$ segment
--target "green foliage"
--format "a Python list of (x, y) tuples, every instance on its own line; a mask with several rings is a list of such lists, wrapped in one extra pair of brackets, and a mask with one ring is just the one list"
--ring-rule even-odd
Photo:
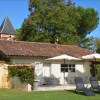
[(100, 38), (93, 38), (92, 36), (91, 40), (90, 40), (93, 45), (92, 46), (92, 50), (95, 52), (100, 53)]
[(34, 7), (35, 10), (40, 2), (40, 0), (29, 0), (29, 10), (31, 13)]
[(95, 45), (93, 41), (94, 38), (92, 37), (87, 37), (89, 38), (85, 37), (84, 38), (80, 38), (80, 39), (79, 43), (80, 41), (79, 45), (84, 48), (88, 49), (94, 52), (95, 52)]
[(34, 69), (27, 66), (22, 67), (14, 66), (9, 66), (8, 69), (10, 78), (11, 77), (18, 76), (22, 83), (24, 83), (25, 82), (30, 84), (33, 85), (34, 81)]
[(16, 29), (17, 34), (16, 35), (16, 40), (19, 40), (23, 37), (20, 35), (22, 32), (22, 28), (18, 28), (20, 29)]
[(97, 48), (96, 52), (99, 53), (100, 53), (100, 42), (97, 46)]
[(100, 65), (99, 63), (96, 67), (97, 71), (97, 77), (99, 81), (100, 79)]
[(78, 35), (81, 36), (87, 36), (85, 35), (89, 34), (97, 27), (98, 23), (99, 20), (97, 11), (96, 11), (92, 8), (86, 8), (86, 9), (80, 6), (77, 8), (80, 14), (81, 18), (79, 22), (80, 22), (79, 27), (77, 30), (78, 31)]
[[(80, 7), (82, 6), (77, 7), (70, 1), (72, 0), (68, 0), (67, 4), (66, 5), (65, 0), (30, 0), (29, 3), (29, 8), (30, 14), (28, 18), (24, 21), (22, 27), (22, 31), (20, 35), (20, 40), (25, 41), (45, 42), (47, 42), (54, 43), (56, 39), (58, 39), (60, 44), (76, 44), (83, 47), (87, 48), (90, 46), (90, 42), (88, 38), (86, 38), (87, 34), (89, 34), (97, 27), (99, 19), (98, 17), (98, 13), (92, 8), (86, 8)], [(69, 5), (71, 6), (68, 6)]]
[(70, 0), (68, 0), (67, 3), (68, 5), (72, 5), (72, 1)]
[(97, 53), (100, 53), (100, 38), (95, 38), (96, 50)]

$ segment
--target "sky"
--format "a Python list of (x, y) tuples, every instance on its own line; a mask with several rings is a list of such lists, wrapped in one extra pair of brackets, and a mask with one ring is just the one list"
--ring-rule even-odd
[[(1, 26), (3, 19), (4, 21), (5, 16), (6, 16), (8, 15), (15, 29), (16, 29), (20, 28), (25, 18), (27, 18), (29, 14), (28, 7), (28, 0), (0, 0), (0, 24)], [(76, 7), (77, 6), (83, 6), (85, 8), (94, 8), (99, 14), (99, 18), (100, 16), (100, 6), (99, 8), (100, 4), (100, 0), (72, 0), (72, 2), (75, 2)], [(100, 22), (99, 20), (99, 24), (97, 28), (87, 36), (89, 37), (93, 36), (94, 37), (99, 37), (100, 39)]]

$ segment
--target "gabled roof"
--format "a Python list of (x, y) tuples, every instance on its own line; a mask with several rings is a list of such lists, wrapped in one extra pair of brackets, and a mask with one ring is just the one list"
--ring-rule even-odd
[(4, 34), (15, 35), (16, 33), (16, 32), (8, 16), (6, 16), (2, 23), (2, 24), (0, 28), (0, 33)]
[(31, 42), (15, 41), (10, 41), (0, 40), (0, 51), (7, 56), (21, 56), (36, 57), (51, 57), (63, 54), (66, 54), (70, 56), (76, 57), (80, 57), (88, 54), (92, 54), (93, 52), (89, 50), (85, 49), (82, 48), (75, 45), (63, 45), (51, 44), (47, 43)]

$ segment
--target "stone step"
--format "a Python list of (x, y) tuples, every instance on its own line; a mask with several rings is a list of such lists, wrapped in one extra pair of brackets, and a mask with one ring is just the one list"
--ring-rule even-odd
[(65, 85), (67, 86), (63, 85), (65, 86), (39, 86), (37, 90), (35, 91), (43, 91), (56, 90), (75, 90), (76, 86), (75, 88), (75, 85)]

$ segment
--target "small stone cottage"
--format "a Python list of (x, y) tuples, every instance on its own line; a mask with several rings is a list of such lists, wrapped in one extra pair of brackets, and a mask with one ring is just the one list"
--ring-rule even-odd
[[(86, 83), (89, 82), (89, 77), (91, 76), (90, 71), (90, 62), (85, 60), (75, 60), (77, 61), (70, 60), (66, 60), (65, 63), (65, 72), (64, 74), (63, 71), (64, 67), (63, 66), (63, 60), (45, 60), (48, 58), (64, 54), (78, 58), (80, 58), (85, 55), (92, 54), (93, 52), (89, 50), (79, 47), (75, 45), (66, 45), (52, 44), (46, 43), (32, 42), (16, 41), (12, 41), (0, 40), (0, 58), (1, 60), (6, 58), (11, 60), (15, 65), (18, 64), (31, 64), (35, 69), (35, 80), (39, 80), (39, 85), (53, 85), (74, 84), (74, 77), (79, 76), (83, 78)], [(3, 73), (2, 72), (3, 69), (1, 68), (6, 68), (7, 65), (6, 64), (2, 66), (4, 67), (0, 67), (0, 82), (2, 82), (1, 80), (3, 79), (4, 75), (8, 76), (7, 72)], [(25, 87), (25, 86), (20, 87), (20, 88), (24, 87), (27, 91), (30, 87), (30, 86)], [(64, 75), (65, 73), (65, 78), (64, 79)], [(15, 83), (17, 82), (19, 81), (15, 81)], [(0, 83), (0, 84), (4, 84), (2, 83)], [(6, 81), (8, 81), (7, 79)], [(3, 87), (2, 85), (1, 87)]]

